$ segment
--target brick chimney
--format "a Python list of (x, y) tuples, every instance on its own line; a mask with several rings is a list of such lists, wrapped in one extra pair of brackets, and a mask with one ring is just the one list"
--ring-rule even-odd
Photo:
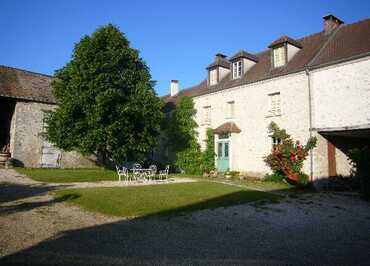
[(176, 96), (179, 92), (179, 84), (178, 80), (171, 80), (170, 91), (171, 98), (173, 96)]
[(323, 17), (324, 21), (324, 31), (327, 35), (339, 26), (344, 23), (343, 21), (331, 14), (330, 14)]
[(215, 60), (221, 59), (225, 59), (227, 56), (221, 53), (217, 53), (215, 56)]

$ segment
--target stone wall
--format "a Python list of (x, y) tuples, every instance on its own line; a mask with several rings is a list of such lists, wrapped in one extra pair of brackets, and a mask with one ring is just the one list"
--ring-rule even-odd
[(312, 72), (312, 94), (313, 100), (313, 128), (328, 128), (355, 127), (367, 125), (370, 126), (370, 57), (318, 69)]
[[(249, 173), (257, 176), (261, 176), (270, 171), (262, 159), (271, 151), (271, 138), (269, 137), (268, 126), (272, 120), (282, 128), (286, 129), (289, 134), (295, 139), (306, 142), (309, 137), (309, 117), (308, 82), (306, 73), (302, 72), (255, 83), (241, 86), (193, 98), (197, 111), (196, 120), (199, 126), (198, 130), (199, 134), (199, 142), (203, 149), (205, 145), (206, 131), (207, 127), (216, 128), (227, 121), (234, 121), (241, 130), (241, 133), (234, 133), (231, 135), (230, 160), (230, 169)], [(280, 93), (281, 105), (281, 115), (275, 116), (269, 115), (269, 94)], [(227, 102), (234, 101), (235, 114), (233, 119), (226, 118), (227, 114)], [(211, 120), (210, 124), (204, 124), (204, 106), (211, 106)], [(308, 159), (304, 166), (304, 172), (310, 173), (310, 163)]]
[[(193, 98), (197, 109), (196, 120), (198, 124), (199, 142), (205, 148), (206, 128), (216, 128), (227, 121), (234, 121), (242, 132), (238, 134), (231, 134), (230, 161), (230, 169), (246, 172), (256, 176), (261, 176), (270, 171), (263, 161), (263, 157), (269, 153), (271, 148), (271, 141), (267, 128), (270, 122), (273, 121), (286, 130), (293, 138), (305, 143), (310, 136), (310, 122), (308, 77), (305, 72), (302, 72), (228, 89)], [(363, 127), (370, 124), (370, 57), (315, 70), (310, 73), (313, 128)], [(305, 173), (310, 174), (312, 169), (314, 179), (326, 179), (328, 175), (328, 168), (327, 139), (314, 129), (311, 134), (318, 138), (317, 146), (305, 162), (303, 169)], [(336, 166), (338, 175), (349, 175), (352, 167), (346, 155), (340, 147), (336, 145)], [(280, 93), (281, 107), (281, 115), (271, 116), (268, 112), (269, 106), (268, 95), (273, 93)], [(235, 116), (231, 119), (227, 118), (227, 102), (235, 101)], [(204, 123), (204, 111), (206, 106), (211, 106), (211, 123)]]
[[(54, 105), (32, 102), (19, 102), (16, 103), (15, 110), (12, 120), (11, 133), (11, 149), (12, 157), (21, 165), (28, 167), (41, 167), (41, 161), (42, 151), (45, 140), (43, 137), (43, 125), (44, 111), (51, 110), (56, 107)], [(87, 158), (75, 152), (63, 152), (62, 150), (61, 155), (60, 166), (65, 168), (86, 167), (95, 167), (95, 157)]]

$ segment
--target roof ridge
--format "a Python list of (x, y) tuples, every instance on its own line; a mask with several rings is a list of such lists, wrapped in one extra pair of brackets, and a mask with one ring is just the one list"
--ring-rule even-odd
[[(298, 39), (293, 39), (300, 42), (304, 40), (305, 39), (313, 37), (313, 36), (323, 34), (323, 31), (319, 31), (321, 32), (317, 32), (301, 37)], [(271, 49), (267, 49), (260, 51), (261, 52), (251, 53), (257, 56), (258, 55), (268, 52), (270, 52)]]
[(15, 67), (3, 65), (0, 64), (0, 68), (5, 68), (14, 70), (23, 72), (28, 73), (34, 75), (42, 76), (51, 78), (54, 77), (50, 75), (37, 72), (28, 70)]
[(342, 27), (342, 28), (358, 24), (362, 23), (368, 20), (370, 21), (370, 17), (363, 19), (352, 23), (348, 24), (345, 23), (341, 25)]
[(337, 28), (332, 31), (327, 39), (321, 47), (313, 57), (313, 58), (305, 65), (309, 67), (309, 66), (313, 65), (316, 60), (321, 54), (322, 52), (327, 46), (335, 36), (340, 29), (341, 29), (343, 25), (339, 25)]

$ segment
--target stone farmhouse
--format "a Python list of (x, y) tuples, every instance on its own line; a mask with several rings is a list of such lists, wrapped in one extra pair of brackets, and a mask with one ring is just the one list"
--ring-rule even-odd
[[(304, 170), (315, 181), (338, 175), (350, 175), (351, 167), (346, 154), (350, 148), (363, 146), (370, 143), (370, 18), (347, 25), (333, 15), (324, 16), (324, 26), (322, 31), (299, 39), (283, 36), (272, 42), (265, 51), (254, 54), (242, 50), (230, 57), (217, 53), (214, 62), (207, 67), (207, 77), (197, 85), (180, 91), (178, 80), (171, 81), (171, 93), (163, 98), (170, 110), (182, 95), (193, 97), (197, 113), (195, 118), (198, 124), (199, 142), (204, 149), (207, 128), (213, 128), (216, 135), (215, 140), (216, 168), (222, 172), (228, 169), (245, 172), (252, 175), (261, 176), (270, 171), (262, 160), (271, 150), (272, 145), (281, 140), (271, 138), (268, 126), (272, 120), (294, 137), (304, 142), (311, 136), (318, 137), (318, 144), (305, 163)], [(87, 158), (75, 152), (66, 152), (56, 149), (42, 137), (45, 127), (43, 119), (45, 112), (56, 107), (56, 101), (52, 94), (50, 76), (0, 65), (0, 149), (6, 145), (16, 163), (28, 167), (91, 167), (95, 165), (96, 158)], [(161, 157), (168, 157), (164, 146)]]
[(188, 96), (193, 98), (197, 112), (195, 119), (198, 125), (199, 143), (204, 149), (207, 128), (214, 128), (215, 136), (216, 167), (219, 171), (234, 170), (245, 172), (254, 176), (261, 176), (270, 171), (262, 159), (271, 151), (273, 144), (279, 143), (280, 139), (272, 139), (267, 126), (273, 121), (286, 130), (293, 138), (305, 143), (310, 136), (316, 136), (318, 140), (317, 147), (311, 152), (303, 170), (315, 181), (338, 175), (349, 176), (351, 169), (351, 165), (346, 155), (351, 148), (370, 144), (370, 18), (346, 26), (338, 17), (328, 15), (323, 18), (323, 31), (298, 39), (282, 36), (268, 45), (266, 50), (255, 54), (242, 50), (229, 57), (219, 53), (207, 68), (207, 77), (197, 85), (180, 91), (178, 80), (171, 81), (171, 93), (165, 97), (169, 110), (181, 96)]
[(90, 167), (95, 165), (94, 158), (86, 158), (75, 152), (64, 152), (55, 148), (43, 138), (44, 126), (43, 120), (45, 111), (52, 110), (56, 105), (55, 97), (53, 97), (50, 84), (51, 80), (50, 76), (4, 66), (0, 66), (0, 149), (6, 145), (9, 147), (9, 151), (16, 164), (27, 167)]

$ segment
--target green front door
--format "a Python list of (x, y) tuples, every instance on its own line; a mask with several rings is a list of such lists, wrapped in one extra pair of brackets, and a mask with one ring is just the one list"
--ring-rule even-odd
[(218, 142), (217, 151), (217, 170), (221, 172), (225, 172), (225, 171), (229, 170), (229, 149), (230, 151), (229, 141), (220, 141)]

